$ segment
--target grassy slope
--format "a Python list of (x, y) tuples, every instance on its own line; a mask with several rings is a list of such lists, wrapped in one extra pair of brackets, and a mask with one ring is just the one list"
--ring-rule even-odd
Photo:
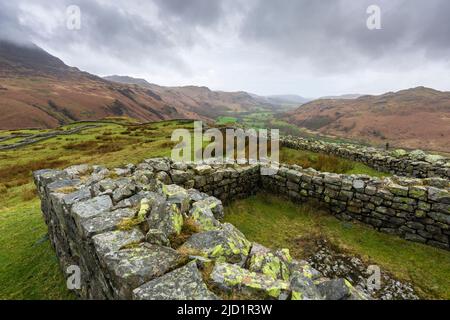
[(396, 237), (380, 233), (364, 225), (354, 223), (342, 222), (311, 205), (299, 205), (271, 195), (261, 194), (244, 200), (236, 201), (226, 208), (225, 220), (236, 226), (251, 240), (273, 248), (289, 248), (294, 256), (298, 258), (306, 257), (307, 252), (303, 251), (305, 241), (321, 236), (325, 237), (345, 251), (359, 256), (368, 262), (379, 265), (386, 270), (400, 279), (411, 281), (423, 298), (442, 299), (450, 299), (450, 252), (406, 241)]
[(299, 165), (305, 168), (311, 167), (317, 170), (325, 172), (330, 172), (346, 174), (365, 174), (376, 177), (389, 176), (391, 174), (377, 171), (361, 163), (356, 162), (332, 156), (323, 155), (307, 151), (291, 149), (282, 147), (280, 154), (280, 160), (282, 163), (295, 164)]

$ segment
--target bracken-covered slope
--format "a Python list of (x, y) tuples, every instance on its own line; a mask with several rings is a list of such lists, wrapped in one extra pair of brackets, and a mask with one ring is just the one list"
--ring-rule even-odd
[(148, 87), (140, 85), (112, 82), (68, 66), (64, 62), (32, 44), (20, 45), (0, 40), (0, 129), (43, 128), (51, 128), (79, 120), (96, 120), (114, 116), (130, 117), (142, 122), (176, 119), (193, 119), (212, 120), (215, 115), (227, 110), (239, 110), (258, 107), (261, 103), (245, 93), (236, 93), (214, 92), (206, 88), (193, 87), (167, 88), (152, 85)]
[(320, 133), (379, 144), (384, 143), (407, 148), (419, 148), (438, 151), (450, 152), (450, 92), (444, 92), (422, 87), (391, 93), (376, 96), (365, 96), (352, 100), (344, 100), (322, 99), (310, 102), (293, 111), (284, 114), (282, 118), (294, 124)]
[(206, 117), (213, 118), (227, 114), (227, 112), (244, 112), (257, 111), (262, 109), (267, 110), (275, 110), (277, 104), (266, 100), (265, 98), (250, 94), (242, 91), (236, 92), (213, 91), (206, 87), (195, 86), (169, 87), (161, 86), (150, 83), (143, 79), (138, 79), (126, 76), (119, 76), (115, 75), (104, 77), (104, 79), (115, 82), (125, 84), (131, 84), (145, 88), (154, 93), (155, 97), (159, 97), (171, 105), (181, 109), (190, 111)]

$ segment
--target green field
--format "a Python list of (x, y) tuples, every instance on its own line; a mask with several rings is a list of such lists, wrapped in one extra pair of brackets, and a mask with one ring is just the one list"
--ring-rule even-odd
[(232, 124), (236, 124), (245, 128), (264, 129), (278, 129), (282, 135), (290, 135), (315, 140), (319, 140), (334, 143), (356, 143), (360, 145), (364, 145), (368, 146), (371, 144), (368, 144), (363, 141), (354, 141), (339, 137), (332, 137), (323, 135), (290, 123), (286, 121), (277, 118), (278, 112), (273, 112), (265, 110), (260, 111), (244, 112), (230, 112), (225, 116), (221, 116), (215, 119), (218, 125)]
[(217, 118), (216, 123), (219, 125), (223, 125), (236, 123), (238, 120), (238, 119), (234, 117), (222, 116)]
[(409, 242), (398, 237), (380, 233), (367, 226), (356, 223), (342, 222), (318, 208), (317, 205), (309, 204), (298, 205), (279, 197), (265, 194), (260, 194), (250, 198), (234, 202), (225, 209), (225, 220), (235, 225), (251, 240), (272, 248), (289, 248), (294, 258), (305, 258), (309, 253), (306, 249), (308, 243), (320, 237), (325, 238), (345, 252), (361, 257), (364, 261), (378, 265), (383, 269), (394, 275), (397, 279), (410, 281), (422, 298), (433, 299), (450, 299), (450, 252), (415, 243)]
[[(0, 299), (70, 299), (74, 298), (65, 288), (64, 278), (58, 267), (55, 255), (46, 236), (47, 232), (40, 210), (40, 205), (31, 176), (32, 171), (45, 168), (63, 168), (80, 163), (99, 164), (111, 168), (130, 163), (138, 163), (147, 158), (169, 156), (174, 143), (170, 141), (172, 130), (180, 128), (192, 129), (192, 124), (184, 121), (169, 121), (139, 126), (124, 124), (98, 122), (99, 127), (85, 130), (80, 133), (52, 138), (17, 150), (0, 151)], [(330, 170), (381, 175), (371, 169), (360, 165), (349, 166), (344, 159), (337, 159), (307, 152), (283, 149), (280, 157), (305, 166), (305, 159), (310, 161), (310, 165)], [(440, 266), (443, 274), (450, 274), (437, 258), (447, 253), (427, 247), (429, 254), (425, 256), (425, 249), (416, 249), (406, 261), (416, 260), (430, 263), (430, 267)], [(401, 252), (405, 247), (417, 245), (392, 240), (389, 244), (393, 252)], [(423, 279), (431, 279), (430, 286), (443, 281), (431, 273)], [(272, 230), (273, 240), (283, 236), (285, 228)], [(247, 227), (236, 222), (245, 233), (253, 222), (249, 222)], [(392, 238), (379, 234), (380, 240)], [(301, 223), (292, 225), (302, 230)], [(285, 213), (288, 217), (291, 209), (287, 208)], [(242, 219), (249, 216), (243, 211)], [(337, 165), (325, 167), (330, 162)], [(339, 224), (335, 224), (335, 230), (339, 230)], [(272, 225), (278, 225), (278, 221), (274, 220)], [(449, 296), (442, 293), (434, 296)], [(231, 214), (229, 219), (234, 219), (235, 215)], [(399, 257), (405, 257), (402, 252)], [(80, 124), (71, 124), (72, 127)]]

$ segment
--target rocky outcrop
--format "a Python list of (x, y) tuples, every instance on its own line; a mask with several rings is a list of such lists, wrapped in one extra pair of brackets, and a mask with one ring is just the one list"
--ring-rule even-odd
[(410, 152), (400, 149), (389, 151), (353, 144), (335, 143), (331, 143), (318, 140), (309, 140), (297, 137), (288, 136), (280, 138), (280, 144), (287, 147), (300, 150), (305, 150), (332, 155), (363, 163), (377, 170), (401, 176), (406, 176), (420, 178), (429, 178), (438, 177), (446, 179), (450, 179), (450, 159), (439, 155), (428, 154), (420, 150)]
[[(330, 279), (323, 278), (321, 274), (306, 263), (294, 260), (286, 249), (273, 251), (251, 242), (231, 224), (221, 223), (219, 219), (223, 217), (222, 201), (210, 195), (214, 194), (225, 201), (246, 196), (258, 190), (262, 182), (259, 172), (259, 166), (227, 166), (211, 164), (199, 166), (173, 163), (166, 159), (151, 159), (136, 166), (132, 165), (110, 171), (102, 167), (76, 166), (63, 170), (43, 170), (33, 173), (41, 200), (43, 214), (49, 230), (49, 237), (64, 271), (70, 266), (79, 266), (81, 273), (81, 287), (76, 293), (83, 299), (207, 299), (234, 298), (269, 299), (367, 299), (361, 291), (342, 279), (331, 286), (321, 289)], [(157, 177), (162, 177), (169, 182), (176, 178), (179, 185), (163, 184)]]

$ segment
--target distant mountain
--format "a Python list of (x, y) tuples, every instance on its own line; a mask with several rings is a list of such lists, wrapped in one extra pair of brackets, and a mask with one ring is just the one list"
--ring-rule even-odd
[(204, 87), (192, 87), (170, 88), (157, 86), (142, 79), (115, 76), (104, 79), (72, 67), (33, 44), (24, 45), (0, 40), (0, 125), (0, 129), (41, 128), (50, 128), (80, 120), (96, 120), (112, 116), (126, 116), (143, 122), (173, 119), (193, 119), (212, 120), (217, 116), (230, 111), (249, 111), (260, 107), (271, 108), (274, 106), (255, 99), (245, 92), (228, 93), (222, 92), (214, 92)]
[(252, 94), (253, 97), (261, 102), (276, 106), (277, 111), (286, 111), (297, 107), (312, 100), (308, 99), (301, 96), (295, 95), (278, 95), (264, 96), (260, 96)]
[(276, 101), (287, 104), (296, 104), (300, 105), (308, 102), (312, 100), (298, 95), (271, 95), (273, 96), (268, 96), (267, 98), (273, 101)]
[(96, 76), (65, 65), (61, 60), (49, 54), (40, 48), (32, 44), (26, 46), (3, 41), (0, 44), (0, 107), (2, 111), (0, 115), (0, 129), (39, 128), (50, 128), (80, 120), (95, 120), (113, 116), (125, 116), (145, 122), (171, 119), (194, 118), (205, 118), (188, 110), (179, 109), (166, 103), (143, 88), (110, 82)]
[(287, 121), (320, 133), (375, 143), (383, 144), (388, 142), (392, 145), (409, 148), (420, 148), (439, 151), (450, 152), (450, 92), (443, 92), (423, 87), (419, 87), (397, 92), (390, 92), (382, 95), (374, 96), (366, 95), (353, 100), (333, 99), (321, 99), (310, 102), (292, 111), (286, 113), (281, 117)]
[(61, 75), (77, 71), (77, 69), (68, 67), (59, 59), (49, 54), (37, 46), (31, 43), (27, 45), (23, 46), (16, 45), (10, 42), (0, 40), (0, 69), (3, 76), (8, 75), (16, 76), (39, 75)]
[(343, 94), (345, 95), (331, 96), (327, 96), (319, 98), (321, 99), (325, 99), (342, 100), (351, 100), (356, 99), (362, 96), (365, 96), (362, 94)]
[(167, 103), (173, 106), (194, 112), (200, 115), (213, 119), (228, 112), (249, 112), (262, 109), (272, 110), (276, 109), (276, 103), (269, 101), (257, 96), (242, 91), (236, 92), (213, 91), (206, 87), (193, 86), (173, 87), (165, 87), (150, 83), (143, 79), (138, 79), (126, 76), (108, 76), (103, 78), (105, 79), (124, 84), (133, 84), (147, 89), (155, 95), (159, 97)]
[(111, 75), (113, 76), (107, 76), (103, 77), (103, 79), (114, 82), (126, 84), (140, 85), (144, 86), (151, 85), (147, 80), (139, 78), (135, 78), (127, 76)]

